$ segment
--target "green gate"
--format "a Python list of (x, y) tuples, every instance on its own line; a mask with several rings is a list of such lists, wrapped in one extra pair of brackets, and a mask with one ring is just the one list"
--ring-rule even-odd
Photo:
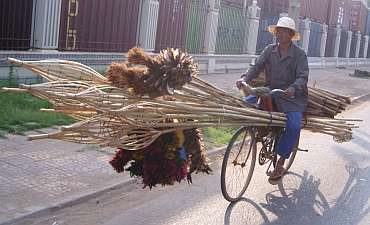
[(191, 0), (191, 3), (189, 5), (188, 14), (187, 29), (186, 46), (188, 53), (193, 53), (197, 54), (202, 53), (204, 42), (205, 33), (207, 16), (208, 10), (208, 0)]
[(243, 8), (242, 6), (231, 4), (226, 1), (221, 1), (221, 7), (220, 7), (218, 23), (216, 45), (216, 54), (241, 54), (243, 51), (244, 38), (245, 34), (246, 21)]

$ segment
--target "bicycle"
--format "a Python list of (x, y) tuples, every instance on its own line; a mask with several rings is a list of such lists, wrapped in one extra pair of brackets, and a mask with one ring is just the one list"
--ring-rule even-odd
[[(277, 144), (279, 139), (285, 128), (277, 127), (259, 127), (243, 126), (236, 131), (229, 142), (223, 159), (221, 173), (221, 187), (222, 193), (225, 199), (231, 202), (239, 200), (243, 195), (247, 189), (252, 177), (254, 171), (258, 150), (258, 164), (263, 165), (269, 163), (266, 174), (270, 171), (271, 166), (275, 167), (277, 160), (277, 152), (276, 154)], [(263, 98), (259, 97), (259, 104), (255, 107), (261, 109), (261, 105), (265, 106), (262, 109), (269, 111), (273, 111), (272, 95), (280, 94), (279, 95), (284, 94), (284, 90), (276, 89), (269, 92), (267, 97)], [(284, 163), (285, 173), (290, 169), (296, 156), (298, 150), (307, 151), (298, 148), (299, 142), (299, 138), (289, 158)], [(248, 174), (245, 180), (240, 176), (244, 171)], [(228, 173), (233, 172), (234, 169), (240, 175), (229, 174)], [(228, 179), (234, 179), (235, 177), (236, 181), (228, 182)], [(232, 187), (236, 187), (236, 193), (233, 193)], [(240, 185), (236, 184), (238, 180), (242, 183)]]

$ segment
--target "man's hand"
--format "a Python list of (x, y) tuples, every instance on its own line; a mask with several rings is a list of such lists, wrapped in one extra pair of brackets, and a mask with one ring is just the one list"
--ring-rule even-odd
[(285, 90), (284, 91), (287, 97), (294, 97), (295, 91), (296, 90), (292, 87), (290, 87)]
[(243, 92), (244, 96), (246, 96), (250, 95), (246, 86), (246, 84), (243, 78), (242, 78), (236, 81), (236, 87)]
[(244, 82), (244, 80), (245, 79), (241, 78), (237, 80), (236, 83), (236, 87), (239, 89), (241, 89), (243, 86), (242, 82)]

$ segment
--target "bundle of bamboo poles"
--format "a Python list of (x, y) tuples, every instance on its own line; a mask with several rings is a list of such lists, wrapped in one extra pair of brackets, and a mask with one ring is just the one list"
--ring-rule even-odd
[[(54, 104), (54, 109), (45, 111), (61, 112), (78, 119), (80, 121), (70, 126), (63, 126), (60, 131), (52, 134), (30, 136), (31, 140), (35, 139), (52, 138), (81, 143), (91, 143), (122, 148), (130, 150), (137, 150), (146, 147), (162, 134), (174, 131), (178, 129), (188, 129), (213, 126), (277, 126), (284, 127), (286, 119), (284, 113), (268, 112), (256, 109), (244, 102), (239, 98), (231, 95), (220, 89), (196, 77), (180, 89), (175, 89), (170, 97), (164, 96), (155, 98), (143, 95), (135, 95), (128, 89), (116, 87), (105, 77), (88, 67), (78, 63), (63, 60), (23, 61), (8, 59), (11, 63), (23, 66), (39, 74), (49, 82), (31, 85), (22, 85), (18, 88), (2, 88), (6, 91), (26, 92), (49, 101)], [(356, 126), (352, 124), (353, 120), (308, 117), (302, 121), (304, 129), (331, 135), (340, 141), (346, 141), (351, 138), (352, 130)]]
[(247, 107), (241, 107), (240, 102), (236, 101), (232, 104), (222, 104), (222, 100), (230, 103), (233, 97), (219, 93), (214, 97), (206, 93), (211, 91), (201, 84), (205, 82), (193, 82), (196, 86), (204, 88), (207, 92), (188, 87), (180, 91), (175, 91), (174, 98), (166, 101), (162, 98), (136, 97), (125, 91), (114, 87), (108, 89), (105, 85), (99, 86), (89, 86), (87, 82), (75, 81), (56, 81), (41, 84), (29, 85), (21, 85), (19, 89), (4, 89), (8, 91), (26, 92), (54, 103), (55, 110), (83, 120), (70, 126), (62, 127), (60, 132), (49, 135), (41, 135), (31, 136), (30, 139), (51, 138), (60, 139), (82, 143), (94, 143), (135, 150), (145, 147), (151, 143), (162, 134), (175, 131), (177, 129), (188, 129), (215, 126), (237, 126), (241, 125), (256, 126), (285, 126), (285, 116), (281, 113), (271, 113)]
[[(346, 109), (346, 108), (351, 102), (350, 97), (344, 96), (314, 87), (308, 87), (308, 104), (307, 108), (306, 115), (318, 117), (328, 117), (333, 118), (340, 113)], [(267, 85), (265, 78), (265, 72), (261, 72), (258, 77), (250, 82), (251, 87), (262, 87)]]
[[(82, 120), (70, 126), (62, 127), (60, 131), (52, 134), (30, 136), (31, 140), (37, 139), (50, 138), (65, 140), (80, 143), (98, 144), (135, 150), (143, 148), (151, 143), (162, 134), (175, 131), (177, 129), (187, 129), (214, 126), (285, 126), (285, 114), (276, 112), (266, 112), (248, 107), (232, 106), (219, 103), (216, 97), (212, 102), (212, 97), (192, 88), (191, 95), (187, 94), (185, 88), (182, 92), (176, 90), (175, 99), (167, 100), (145, 97), (137, 98), (124, 91), (111, 94), (104, 91), (108, 90), (106, 86), (90, 86), (86, 83), (74, 81), (56, 81), (47, 83), (31, 85), (21, 85), (21, 89), (6, 89), (7, 91), (26, 92), (55, 103), (55, 110)], [(342, 136), (347, 139), (355, 125), (347, 123), (348, 121), (344, 120), (309, 117), (302, 121), (304, 128), (315, 132), (319, 132), (338, 137)], [(109, 91), (113, 91), (118, 88), (111, 87)]]
[(332, 93), (318, 88), (310, 87), (309, 86), (308, 91), (309, 101), (307, 109), (307, 115), (329, 117), (333, 118), (338, 114), (345, 110), (346, 108), (351, 102), (350, 98), (342, 95)]

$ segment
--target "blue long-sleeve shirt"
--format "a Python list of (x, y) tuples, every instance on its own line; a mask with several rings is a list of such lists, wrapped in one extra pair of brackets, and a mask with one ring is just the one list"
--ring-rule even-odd
[(256, 60), (255, 65), (251, 66), (243, 77), (247, 83), (257, 77), (265, 69), (266, 80), (270, 89), (283, 89), (292, 88), (294, 91), (294, 98), (283, 96), (275, 100), (279, 112), (288, 112), (292, 111), (305, 112), (308, 102), (308, 93), (307, 86), (309, 71), (307, 56), (303, 49), (302, 49), (293, 43), (292, 44), (286, 57), (281, 57), (278, 48), (278, 44), (274, 44), (268, 45)]

